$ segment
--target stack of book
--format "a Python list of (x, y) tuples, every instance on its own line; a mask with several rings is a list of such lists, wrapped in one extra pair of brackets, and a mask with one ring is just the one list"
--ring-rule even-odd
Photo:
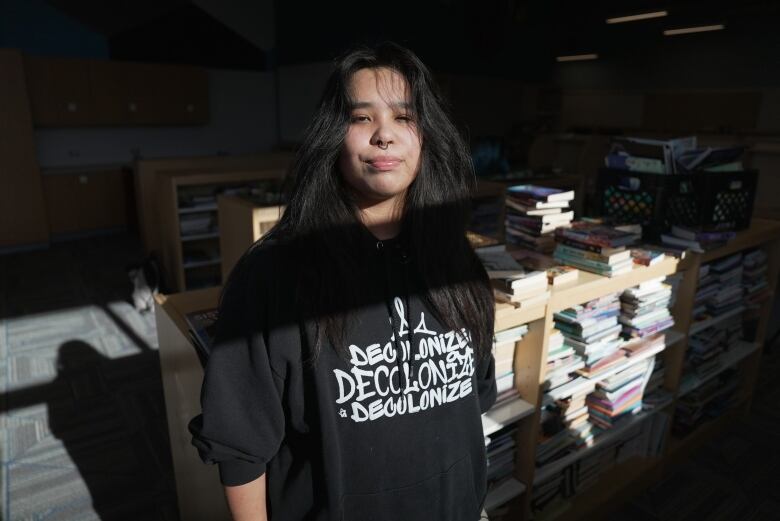
[(571, 347), (564, 342), (564, 338), (559, 330), (555, 330), (549, 335), (547, 362), (545, 375), (544, 388), (548, 391), (564, 385), (572, 380), (571, 374), (584, 366), (582, 359)]
[(618, 321), (620, 313), (620, 302), (616, 292), (573, 307), (554, 313), (555, 327), (563, 333), (565, 345), (571, 348), (578, 356), (581, 362), (581, 367), (586, 375), (597, 372), (610, 367), (625, 356), (618, 352), (623, 343), (620, 335), (622, 328)]
[(744, 255), (743, 262), (743, 270), (742, 283), (744, 290), (744, 300), (747, 306), (751, 308), (757, 308), (770, 297), (771, 293), (767, 279), (767, 255), (762, 249), (756, 249)]
[(498, 332), (494, 334), (493, 354), (495, 362), (495, 374), (497, 390), (497, 397), (494, 407), (510, 401), (518, 396), (518, 392), (514, 384), (514, 359), (516, 343), (520, 341), (527, 332), (528, 328), (526, 324)]
[(555, 246), (553, 233), (556, 228), (569, 226), (573, 218), (573, 211), (568, 210), (570, 202), (574, 199), (574, 192), (564, 190), (533, 185), (518, 185), (509, 187), (506, 194), (505, 229), (505, 235), (507, 243), (543, 253), (551, 253)]
[(742, 279), (743, 271), (742, 261), (743, 257), (742, 252), (717, 261), (712, 262), (710, 269), (711, 273), (717, 276), (718, 286), (718, 291), (707, 301), (707, 310), (710, 316), (716, 317), (728, 313), (736, 308), (745, 306), (742, 301), (743, 295)]
[(669, 233), (661, 234), (661, 242), (666, 246), (673, 248), (690, 250), (694, 252), (701, 253), (723, 246), (737, 235), (734, 231), (725, 230), (705, 231), (695, 228), (673, 225)]
[(643, 338), (667, 329), (673, 325), (674, 321), (669, 311), (672, 288), (663, 282), (663, 276), (642, 283), (635, 287), (627, 289), (620, 295), (621, 305), (621, 315), (619, 320), (623, 326), (623, 335), (628, 338)]
[(216, 233), (217, 227), (213, 212), (209, 213), (192, 213), (184, 214), (179, 216), (180, 230), (182, 237), (206, 234), (212, 233)]
[(707, 263), (701, 265), (698, 272), (697, 290), (694, 298), (692, 314), (694, 320), (701, 320), (707, 318), (707, 303), (711, 297), (717, 293), (718, 289), (718, 284), (717, 277), (714, 273), (710, 273), (711, 264)]
[(554, 404), (550, 404), (542, 410), (540, 424), (541, 430), (538, 443), (535, 454), (535, 464), (539, 467), (554, 461), (576, 450), (576, 443), (575, 439), (563, 425), (559, 413), (555, 408)]
[(591, 423), (601, 431), (608, 430), (627, 418), (641, 410), (643, 392), (652, 371), (652, 359), (647, 362), (636, 364), (614, 375), (599, 381), (596, 385), (596, 390), (587, 397), (587, 404)]
[(653, 371), (646, 386), (643, 398), (643, 409), (651, 410), (657, 408), (669, 403), (673, 398), (673, 394), (663, 387), (665, 380), (665, 364), (663, 358), (655, 357), (654, 362)]
[(568, 228), (558, 228), (555, 232), (557, 243), (554, 255), (556, 261), (584, 270), (607, 276), (613, 276), (628, 272), (632, 269), (633, 261), (630, 250), (625, 247), (634, 243), (639, 237), (634, 233), (623, 231), (605, 225), (576, 221)]
[(549, 299), (550, 295), (548, 288), (547, 275), (545, 271), (539, 270), (528, 270), (521, 273), (516, 273), (512, 275), (500, 276), (491, 276), (491, 281), (496, 299), (501, 302), (510, 302), (523, 307), (529, 307), (543, 304)]
[(491, 281), (496, 299), (502, 302), (510, 302), (519, 307), (526, 307), (543, 304), (549, 299), (550, 294), (548, 287), (547, 274), (545, 270), (529, 270), (520, 265), (506, 249), (505, 245), (496, 245), (476, 249), (475, 251), (483, 264)]
[(555, 404), (560, 415), (560, 419), (562, 426), (568, 430), (569, 434), (574, 440), (575, 446), (579, 448), (592, 445), (594, 438), (593, 425), (589, 420), (590, 417), (587, 402), (588, 395), (593, 392), (597, 384), (593, 381), (593, 385), (579, 389), (577, 392), (566, 398), (556, 400)]
[(697, 428), (701, 423), (718, 416), (733, 406), (737, 398), (738, 374), (736, 370), (731, 369), (723, 372), (694, 390), (678, 399), (672, 428), (672, 432), (677, 436), (684, 436)]
[(513, 423), (490, 435), (485, 438), (486, 445), (487, 465), (487, 479), (489, 484), (497, 484), (508, 477), (513, 475), (516, 449), (516, 435), (518, 428), (517, 423)]
[(737, 343), (743, 339), (743, 323), (741, 315), (733, 315), (717, 322), (712, 326), (689, 336), (685, 372), (692, 371), (702, 379), (718, 371), (721, 365), (721, 354), (733, 348)]

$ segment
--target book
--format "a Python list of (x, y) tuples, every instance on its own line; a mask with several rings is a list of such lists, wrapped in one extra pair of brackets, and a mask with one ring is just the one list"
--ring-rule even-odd
[(731, 240), (736, 236), (736, 232), (727, 230), (704, 231), (679, 225), (672, 225), (671, 230), (672, 235), (689, 241), (705, 243), (710, 242), (719, 242)]
[(579, 221), (575, 221), (570, 228), (557, 229), (556, 234), (563, 237), (598, 246), (603, 246), (613, 248), (630, 245), (637, 240), (638, 236), (634, 233), (619, 230), (605, 225), (586, 223)]
[(592, 244), (574, 238), (568, 237), (558, 234), (555, 239), (561, 244), (583, 250), (589, 251), (603, 255), (609, 255), (623, 251), (627, 248), (623, 246), (614, 248)]
[(524, 197), (544, 202), (569, 201), (574, 199), (574, 190), (565, 190), (534, 185), (525, 184), (507, 187), (507, 194), (516, 197)]
[(645, 266), (652, 266), (660, 262), (665, 258), (665, 254), (663, 252), (639, 248), (631, 248), (631, 253), (634, 263)]
[(631, 250), (625, 250), (607, 255), (602, 254), (565, 245), (560, 243), (557, 247), (559, 251), (573, 257), (580, 258), (606, 264), (613, 265), (623, 261), (625, 261), (632, 257)]
[(188, 325), (191, 339), (198, 355), (200, 362), (204, 366), (209, 356), (216, 331), (216, 324), (218, 316), (218, 309), (208, 309), (189, 313), (185, 315), (185, 319)]
[(579, 276), (579, 270), (574, 267), (563, 265), (548, 268), (546, 271), (548, 282), (552, 286), (560, 285), (577, 280)]

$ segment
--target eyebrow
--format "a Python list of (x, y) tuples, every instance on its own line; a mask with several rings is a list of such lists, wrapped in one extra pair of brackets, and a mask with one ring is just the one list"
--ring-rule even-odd
[[(362, 101), (350, 103), (350, 110), (366, 108), (371, 108), (375, 106), (373, 102)], [(402, 101), (397, 101), (389, 103), (392, 108), (399, 109), (397, 108), (406, 109), (410, 109), (412, 105), (408, 102)]]

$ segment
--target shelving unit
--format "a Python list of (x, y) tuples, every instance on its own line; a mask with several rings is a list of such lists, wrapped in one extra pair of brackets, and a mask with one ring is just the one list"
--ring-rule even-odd
[[(762, 306), (757, 315), (758, 323), (754, 340), (741, 342), (720, 355), (720, 368), (703, 378), (690, 375), (683, 380), (683, 370), (689, 336), (736, 315), (748, 312), (743, 305), (721, 315), (698, 322), (692, 320), (693, 300), (697, 288), (699, 268), (703, 264), (745, 250), (762, 247), (768, 255), (767, 279), (770, 288), (776, 288), (780, 266), (780, 222), (754, 218), (751, 228), (738, 233), (736, 238), (723, 247), (700, 254), (689, 253), (679, 261), (669, 258), (651, 268), (636, 268), (627, 274), (609, 279), (580, 271), (579, 281), (553, 289), (547, 314), (638, 284), (653, 277), (682, 272), (682, 278), (672, 313), (675, 319), (674, 330), (666, 332), (666, 349), (657, 356), (663, 358), (665, 366), (664, 388), (674, 397), (670, 401), (643, 412), (596, 438), (593, 446), (572, 453), (541, 468), (534, 468), (534, 453), (539, 412), (523, 419), (524, 433), (518, 438), (518, 446), (524, 443), (527, 449), (518, 461), (518, 479), (527, 484), (540, 483), (620, 437), (625, 432), (658, 414), (668, 415), (669, 420), (661, 445), (664, 449), (655, 457), (634, 457), (600, 473), (598, 481), (584, 492), (573, 496), (553, 511), (543, 511), (533, 516), (531, 510), (532, 491), (528, 488), (511, 515), (503, 519), (528, 519), (566, 521), (584, 519), (597, 519), (659, 479), (668, 468), (748, 411), (760, 362), (761, 351), (772, 306)], [(737, 368), (739, 372), (739, 385), (733, 407), (720, 416), (700, 424), (682, 439), (670, 433), (677, 401), (728, 368)], [(535, 349), (541, 352), (534, 355), (526, 354), (525, 358), (538, 362), (540, 370), (536, 383), (544, 380), (541, 368), (546, 357), (546, 335)], [(525, 392), (523, 399), (534, 402), (534, 393)], [(537, 384), (536, 398), (541, 398), (541, 386)]]
[[(669, 467), (748, 411), (772, 306), (762, 306), (754, 317), (757, 321), (754, 338), (741, 342), (721, 355), (721, 371), (733, 366), (739, 370), (739, 385), (732, 408), (721, 416), (701, 424), (682, 439), (672, 435), (671, 428), (678, 400), (694, 389), (692, 380), (683, 381), (683, 370), (689, 335), (703, 329), (706, 324), (692, 322), (693, 302), (701, 264), (746, 249), (761, 247), (767, 252), (767, 280), (770, 288), (776, 287), (780, 268), (780, 222), (755, 219), (752, 227), (738, 234), (735, 240), (723, 248), (702, 254), (689, 254), (681, 261), (671, 257), (651, 267), (636, 267), (629, 273), (611, 279), (581, 271), (578, 280), (552, 289), (551, 296), (546, 304), (529, 307), (497, 302), (495, 328), (499, 332), (525, 323), (529, 329), (515, 345), (514, 372), (519, 398), (488, 411), (482, 419), (484, 433), (488, 435), (512, 424), (518, 426), (515, 436), (516, 458), (513, 478), (490, 490), (486, 503), (492, 520), (554, 519), (560, 521), (598, 518), (660, 478)], [(663, 359), (665, 371), (664, 389), (671, 394), (670, 401), (641, 412), (596, 437), (592, 444), (539, 468), (534, 465), (541, 409), (545, 400), (543, 387), (548, 347), (554, 312), (676, 272), (682, 273), (675, 304), (671, 310), (675, 320), (675, 328), (666, 331), (666, 349), (655, 356)], [(531, 516), (532, 486), (562, 470), (610, 447), (624, 435), (657, 420), (652, 426), (661, 434), (658, 452), (651, 455), (614, 459), (611, 466), (601, 471), (597, 481), (584, 492), (570, 497), (554, 511), (545, 511)], [(189, 391), (175, 383), (178, 361), (170, 357), (164, 336), (173, 322), (179, 329), (177, 343), (186, 340), (186, 328), (178, 319), (158, 317), (161, 356), (170, 422), (179, 422), (178, 427), (172, 429), (172, 444), (190, 416), (172, 410), (183, 393), (193, 393), (188, 400), (198, 400), (193, 379)], [(181, 308), (189, 301), (189, 294), (174, 295), (160, 304), (160, 315), (175, 313), (174, 302)], [(194, 451), (173, 450), (177, 479), (184, 473), (206, 471), (194, 467), (181, 472), (176, 458), (196, 458)], [(629, 358), (624, 366), (595, 376), (601, 379), (638, 361)], [(716, 373), (694, 383), (700, 385), (715, 377)], [(213, 488), (220, 491), (214, 475)], [(193, 496), (188, 488), (186, 498)]]
[[(161, 171), (157, 173), (157, 193), (161, 223), (159, 232), (162, 251), (162, 260), (169, 286), (178, 291), (220, 285), (226, 271), (221, 268), (227, 257), (221, 250), (221, 245), (226, 239), (229, 243), (237, 232), (233, 228), (235, 222), (220, 223), (218, 203), (198, 202), (193, 206), (182, 204), (188, 195), (215, 197), (222, 190), (240, 187), (267, 187), (280, 184), (286, 169), (275, 167), (269, 169), (226, 171), (202, 173), (190, 171)], [(192, 216), (212, 222), (206, 229), (197, 233), (182, 233), (182, 222)], [(232, 249), (227, 258), (234, 262)], [(247, 242), (244, 249), (252, 243)]]

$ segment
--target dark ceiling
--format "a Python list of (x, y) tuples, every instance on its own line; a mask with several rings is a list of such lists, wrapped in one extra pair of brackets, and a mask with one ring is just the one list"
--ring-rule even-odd
[[(663, 28), (705, 23), (726, 23), (730, 30), (712, 38), (750, 37), (763, 28), (774, 37), (780, 16), (780, 0), (669, 0), (665, 2), (612, 0), (577, 1), (555, 0), (399, 0), (389, 3), (343, 0), (336, 2), (274, 2), (276, 45), (271, 57), (188, 0), (135, 0), (131, 2), (107, 2), (103, 0), (48, 0), (50, 4), (108, 38), (112, 59), (187, 63), (220, 68), (266, 69), (274, 65), (328, 60), (352, 44), (392, 39), (410, 46), (436, 69), (498, 74), (509, 64), (520, 63), (531, 76), (544, 76), (558, 54), (596, 51), (601, 54), (632, 55), (666, 43), (661, 34)], [(607, 17), (660, 8), (670, 11), (668, 17), (639, 23), (612, 25), (604, 24)]]

